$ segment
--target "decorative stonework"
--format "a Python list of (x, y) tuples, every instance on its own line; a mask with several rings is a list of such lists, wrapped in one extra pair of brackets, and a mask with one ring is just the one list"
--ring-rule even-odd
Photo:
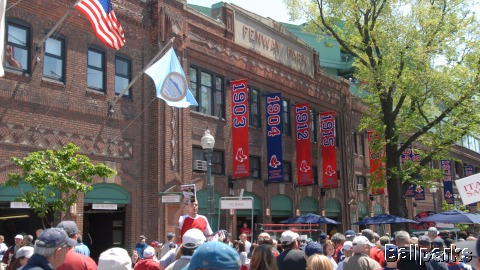
[(41, 149), (59, 149), (63, 146), (71, 142), (80, 148), (80, 152), (84, 154), (90, 154), (96, 156), (103, 156), (126, 159), (132, 157), (133, 149), (133, 144), (129, 141), (119, 140), (109, 141), (108, 139), (102, 138), (98, 139), (91, 135), (75, 134), (62, 131), (47, 129), (35, 129), (35, 127), (29, 127), (18, 124), (2, 124), (0, 126), (0, 145), (11, 145), (26, 146)]

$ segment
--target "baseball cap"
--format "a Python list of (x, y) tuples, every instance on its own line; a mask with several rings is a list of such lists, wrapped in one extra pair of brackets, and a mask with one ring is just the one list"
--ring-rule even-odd
[(201, 245), (206, 241), (206, 239), (203, 233), (203, 232), (198, 229), (194, 228), (187, 230), (183, 236), (182, 240), (183, 244), (182, 245), (187, 248), (193, 249), (197, 248)]
[(157, 241), (152, 241), (150, 244), (151, 247), (157, 247), (162, 246), (160, 245), (162, 244)]
[(427, 231), (427, 233), (428, 235), (437, 236), (439, 233), (436, 227), (429, 227)]
[(443, 239), (441, 238), (435, 238), (432, 242), (432, 244), (431, 242), (432, 247), (443, 247), (445, 244)]
[(240, 269), (241, 264), (238, 252), (234, 249), (228, 245), (222, 242), (216, 241), (211, 241), (201, 245), (196, 249), (191, 258), (190, 264), (186, 267), (181, 270), (194, 270), (198, 268), (223, 269)]
[(327, 234), (326, 233), (322, 233), (319, 235), (319, 239), (322, 241), (327, 239)]
[(299, 236), (298, 234), (290, 230), (286, 230), (281, 234), (280, 241), (282, 245), (288, 245), (295, 241)]
[(175, 234), (171, 232), (167, 234), (167, 239), (171, 240), (171, 238), (172, 240), (174, 236), (175, 238)]
[(140, 235), (140, 239), (145, 239), (147, 238), (143, 235)]
[(23, 240), (23, 235), (19, 234), (15, 236), (15, 239), (19, 239)]
[(363, 236), (356, 236), (353, 240), (352, 242), (352, 246), (369, 245), (371, 247), (375, 246), (375, 244), (371, 243), (368, 238), (362, 235)]
[(17, 252), (15, 254), (16, 258), (20, 258), (22, 257), (29, 258), (33, 255), (34, 251), (34, 248), (30, 246), (24, 246), (17, 250)]
[(361, 235), (367, 238), (370, 242), (374, 242), (375, 238), (374, 232), (372, 230), (368, 229), (364, 229), (363, 231), (362, 229)]
[(305, 253), (307, 256), (311, 256), (315, 254), (323, 254), (323, 248), (321, 244), (317, 242), (312, 242), (308, 244), (307, 244), (305, 248)]
[(35, 243), (35, 246), (42, 247), (50, 248), (55, 247), (61, 247), (65, 245), (67, 245), (73, 247), (77, 245), (77, 241), (73, 239), (69, 238), (66, 231), (61, 228), (50, 228), (46, 230), (40, 235)]
[(132, 261), (127, 251), (122, 248), (115, 247), (107, 250), (100, 254), (98, 262), (98, 270), (131, 270)]
[(72, 236), (77, 234), (78, 233), (78, 229), (77, 224), (73, 221), (69, 220), (65, 220), (61, 222), (56, 226), (59, 228), (61, 228), (66, 231), (69, 236)]
[(356, 236), (356, 232), (352, 230), (347, 230), (345, 233), (345, 237), (354, 237)]
[(353, 246), (353, 242), (351, 241), (345, 241), (343, 244), (342, 248), (340, 249), (345, 250), (351, 250)]
[(153, 247), (149, 246), (148, 247), (144, 249), (143, 253), (143, 257), (145, 258), (149, 258), (154, 256), (155, 255), (155, 251)]
[(430, 246), (432, 241), (431, 241), (430, 237), (429, 237), (425, 235), (421, 235), (418, 239), (418, 244), (421, 246)]

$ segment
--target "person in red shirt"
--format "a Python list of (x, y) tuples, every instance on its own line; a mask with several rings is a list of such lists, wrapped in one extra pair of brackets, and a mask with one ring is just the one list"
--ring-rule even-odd
[(134, 269), (135, 270), (160, 270), (160, 264), (154, 260), (155, 251), (153, 247), (149, 246), (143, 252), (143, 258), (139, 262), (135, 264)]
[(248, 229), (248, 224), (245, 222), (242, 223), (242, 228), (240, 228), (240, 234), (245, 234), (247, 236), (247, 240), (250, 241), (251, 241), (252, 231), (249, 227)]
[(187, 214), (180, 217), (178, 223), (177, 229), (180, 230), (180, 235), (179, 240), (180, 242), (182, 238), (186, 231), (192, 228), (196, 228), (203, 232), (206, 237), (213, 236), (213, 232), (206, 217), (198, 214), (198, 201), (195, 201), (186, 205), (186, 210)]
[[(58, 270), (97, 270), (97, 265), (93, 259), (89, 257), (75, 252), (74, 247), (69, 247), (66, 255), (65, 260), (62, 265), (55, 269)], [(76, 240), (78, 232), (78, 228), (75, 222), (70, 220), (66, 220), (61, 222), (57, 226), (57, 228), (61, 228), (68, 234), (69, 238)]]

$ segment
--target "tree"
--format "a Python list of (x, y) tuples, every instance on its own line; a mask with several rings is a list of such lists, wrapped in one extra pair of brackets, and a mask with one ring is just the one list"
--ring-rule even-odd
[[(470, 1), (458, 0), (445, 0), (441, 1), (427, 0), (284, 0), (288, 7), (292, 19), (306, 18), (305, 30), (333, 40), (341, 49), (354, 57), (355, 79), (366, 83), (361, 85), (368, 94), (362, 101), (369, 107), (361, 119), (361, 128), (372, 129), (380, 132), (385, 149), (386, 186), (389, 191), (389, 210), (391, 214), (407, 217), (406, 199), (404, 195), (411, 183), (416, 183), (430, 187), (433, 178), (439, 178), (439, 171), (431, 169), (430, 162), (447, 157), (449, 148), (465, 135), (478, 134), (478, 125), (480, 121), (478, 96), (480, 63), (479, 52), (479, 21), (471, 11)], [(418, 163), (400, 164), (401, 153), (410, 145), (419, 150), (422, 156)], [(404, 225), (392, 226), (392, 230), (405, 229)]]
[[(51, 211), (63, 213), (68, 212), (69, 208), (77, 201), (79, 192), (84, 193), (93, 188), (88, 184), (92, 183), (95, 176), (102, 177), (109, 177), (116, 174), (116, 171), (100, 163), (93, 165), (87, 156), (75, 153), (80, 149), (71, 142), (59, 150), (50, 150), (33, 152), (22, 158), (12, 157), (11, 161), (22, 169), (22, 173), (10, 173), (5, 185), (14, 187), (18, 187), (20, 181), (24, 181), (30, 184), (34, 189), (30, 191), (22, 191), (23, 196), (17, 197), (16, 201), (25, 202), (43, 219)], [(55, 191), (60, 192), (59, 196), (49, 203), (47, 199), (55, 197)]]

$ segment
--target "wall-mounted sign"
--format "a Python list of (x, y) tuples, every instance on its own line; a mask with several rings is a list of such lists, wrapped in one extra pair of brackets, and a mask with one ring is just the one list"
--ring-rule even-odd
[(179, 203), (180, 201), (180, 195), (176, 194), (174, 195), (162, 195), (161, 198), (161, 202), (164, 203)]
[(220, 203), (220, 208), (223, 209), (252, 209), (253, 207), (253, 200), (221, 200)]
[(10, 202), (10, 208), (30, 208), (28, 203), (24, 202)]
[(103, 210), (117, 210), (117, 204), (92, 204), (92, 209)]

